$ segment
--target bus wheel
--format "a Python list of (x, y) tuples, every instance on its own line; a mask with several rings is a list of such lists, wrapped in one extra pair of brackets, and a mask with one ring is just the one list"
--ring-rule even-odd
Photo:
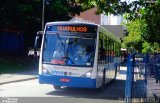
[(53, 85), (54, 88), (58, 90), (61, 89), (61, 86), (59, 86)]
[(105, 85), (105, 69), (103, 72), (103, 77), (102, 86), (104, 89)]
[(101, 87), (97, 88), (97, 91), (103, 91), (105, 88), (105, 69), (103, 72), (102, 84)]
[(115, 74), (113, 81), (115, 81), (117, 76), (117, 68), (119, 67), (116, 67)]

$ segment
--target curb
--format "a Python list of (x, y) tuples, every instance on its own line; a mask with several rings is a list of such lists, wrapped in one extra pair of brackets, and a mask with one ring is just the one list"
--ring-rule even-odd
[(12, 83), (20, 82), (29, 80), (38, 79), (38, 77), (33, 77), (31, 78), (21, 79), (17, 80), (9, 81), (1, 83), (0, 84), (1, 85), (5, 84)]

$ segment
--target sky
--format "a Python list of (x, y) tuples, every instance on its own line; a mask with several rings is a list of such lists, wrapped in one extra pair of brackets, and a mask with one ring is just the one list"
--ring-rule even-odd
[(130, 3), (134, 1), (139, 1), (137, 0), (121, 0), (122, 2), (127, 1), (127, 3)]
[[(117, 16), (111, 15), (111, 23), (110, 21), (111, 25), (117, 25), (117, 18), (118, 20)], [(139, 1), (137, 0), (121, 0), (122, 2), (127, 1), (127, 3), (130, 3), (134, 1)]]
[(130, 3), (134, 1), (139, 1), (137, 0), (121, 0), (123, 3), (123, 1), (127, 1), (127, 3)]
[(111, 15), (111, 25), (117, 25), (117, 16)]

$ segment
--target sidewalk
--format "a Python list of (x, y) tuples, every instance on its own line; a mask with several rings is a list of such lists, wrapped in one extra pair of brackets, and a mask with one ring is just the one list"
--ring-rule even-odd
[(141, 74), (139, 68), (135, 67), (134, 72), (134, 77), (133, 88), (133, 92), (132, 97), (135, 98), (147, 98), (151, 100), (152, 100), (152, 102), (156, 100), (159, 100), (159, 102), (157, 103), (160, 103), (160, 87), (160, 83), (156, 83), (156, 81), (154, 77), (150, 77), (149, 75)]
[(157, 99), (157, 97), (160, 101), (160, 83), (156, 83), (156, 82), (155, 78), (148, 77), (147, 80), (147, 97), (149, 98), (153, 98)]
[(37, 79), (38, 77), (38, 70), (34, 70), (30, 71), (22, 72), (10, 74), (1, 74), (0, 77), (0, 85), (6, 84), (9, 83), (18, 82), (28, 80)]

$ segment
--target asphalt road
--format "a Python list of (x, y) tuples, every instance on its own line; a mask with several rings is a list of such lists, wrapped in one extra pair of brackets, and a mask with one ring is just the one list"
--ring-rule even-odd
[[(50, 103), (49, 101), (52, 101), (52, 103), (110, 103), (122, 102), (124, 97), (125, 80), (116, 80), (106, 85), (106, 88), (102, 91), (98, 91), (94, 89), (89, 89), (71, 88), (64, 88), (61, 90), (55, 90), (52, 85), (43, 84), (39, 84), (37, 79), (33, 80), (26, 81), (13, 83), (8, 84), (0, 85), (0, 97), (3, 97), (1, 100), (7, 99), (5, 97), (14, 97), (18, 98), (20, 102), (18, 103), (26, 103), (26, 102), (30, 103), (34, 102), (35, 103), (44, 103), (46, 100), (47, 102), (46, 103)], [(55, 97), (53, 98), (48, 98), (50, 97)], [(30, 100), (32, 101), (27, 101)], [(32, 98), (29, 98), (30, 97)]]

